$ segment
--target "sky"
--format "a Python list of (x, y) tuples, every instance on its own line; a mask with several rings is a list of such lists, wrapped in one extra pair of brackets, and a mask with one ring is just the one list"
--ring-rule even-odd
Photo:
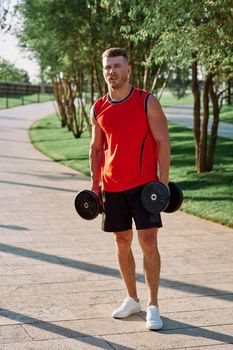
[(39, 67), (35, 59), (28, 53), (22, 50), (19, 46), (18, 39), (14, 36), (10, 34), (6, 34), (0, 33), (0, 57), (5, 59), (16, 66), (18, 68), (26, 70), (28, 72), (30, 79), (31, 82), (38, 82), (39, 80)]
[[(18, 68), (26, 70), (28, 72), (31, 83), (36, 82), (35, 83), (39, 81), (39, 66), (33, 56), (26, 51), (20, 48), (19, 42), (16, 36), (12, 34), (2, 32), (0, 28), (0, 57), (8, 61), (13, 64)], [(16, 4), (20, 2), (20, 0), (0, 0), (0, 11), (3, 5), (5, 8), (6, 6), (10, 9)], [(7, 18), (11, 23), (17, 21), (16, 17), (12, 18)], [(0, 79), (1, 81), (1, 76)]]

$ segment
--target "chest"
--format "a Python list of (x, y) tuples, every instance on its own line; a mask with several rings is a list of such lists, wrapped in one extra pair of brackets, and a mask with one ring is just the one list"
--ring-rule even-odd
[(142, 101), (138, 101), (134, 99), (131, 101), (126, 101), (123, 103), (108, 103), (102, 110), (98, 117), (98, 121), (101, 127), (106, 134), (123, 133), (131, 131), (133, 132), (137, 130), (138, 132), (142, 131), (143, 132), (148, 129), (148, 125), (147, 118)]

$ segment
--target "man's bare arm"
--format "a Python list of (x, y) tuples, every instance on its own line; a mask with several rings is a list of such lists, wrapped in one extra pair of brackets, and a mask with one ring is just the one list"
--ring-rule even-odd
[(92, 122), (92, 137), (89, 152), (89, 158), (91, 177), (91, 190), (94, 191), (99, 197), (99, 190), (101, 175), (101, 160), (104, 144), (104, 134), (97, 121), (95, 117), (93, 111), (93, 107), (91, 110), (91, 115), (90, 115)]
[(148, 121), (151, 132), (158, 145), (158, 157), (159, 173), (159, 177), (160, 181), (167, 185), (168, 185), (169, 179), (170, 157), (170, 149), (169, 136), (167, 124), (167, 120), (157, 99), (151, 94), (148, 99), (147, 110)]

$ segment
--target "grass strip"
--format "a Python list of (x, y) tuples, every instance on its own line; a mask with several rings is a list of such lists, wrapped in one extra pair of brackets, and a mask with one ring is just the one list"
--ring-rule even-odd
[[(169, 122), (170, 139), (171, 143), (171, 166), (170, 179), (180, 184), (184, 192), (184, 202), (181, 210), (199, 217), (233, 227), (233, 166), (232, 157), (233, 141), (228, 139), (218, 138), (216, 151), (214, 171), (206, 173), (198, 174), (194, 171), (195, 165), (195, 150), (192, 130), (183, 127)], [(60, 123), (55, 114), (36, 121), (32, 126), (30, 130), (30, 137), (34, 146), (40, 151), (56, 161), (83, 173), (89, 176), (89, 167), (88, 156), (90, 140), (90, 134), (86, 132), (78, 139), (74, 139), (72, 133), (68, 132), (66, 128), (61, 128)]]

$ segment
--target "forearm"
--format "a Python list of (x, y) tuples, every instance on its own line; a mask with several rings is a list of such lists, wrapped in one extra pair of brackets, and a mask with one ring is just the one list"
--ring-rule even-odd
[(92, 190), (96, 192), (97, 191), (98, 193), (100, 184), (101, 176), (101, 159), (102, 151), (98, 151), (95, 147), (91, 147), (90, 149), (89, 158), (90, 167), (91, 179), (91, 190)]
[(159, 180), (165, 184), (168, 185), (169, 179), (170, 159), (170, 151), (169, 140), (164, 140), (163, 142), (159, 142), (158, 145), (158, 160)]

